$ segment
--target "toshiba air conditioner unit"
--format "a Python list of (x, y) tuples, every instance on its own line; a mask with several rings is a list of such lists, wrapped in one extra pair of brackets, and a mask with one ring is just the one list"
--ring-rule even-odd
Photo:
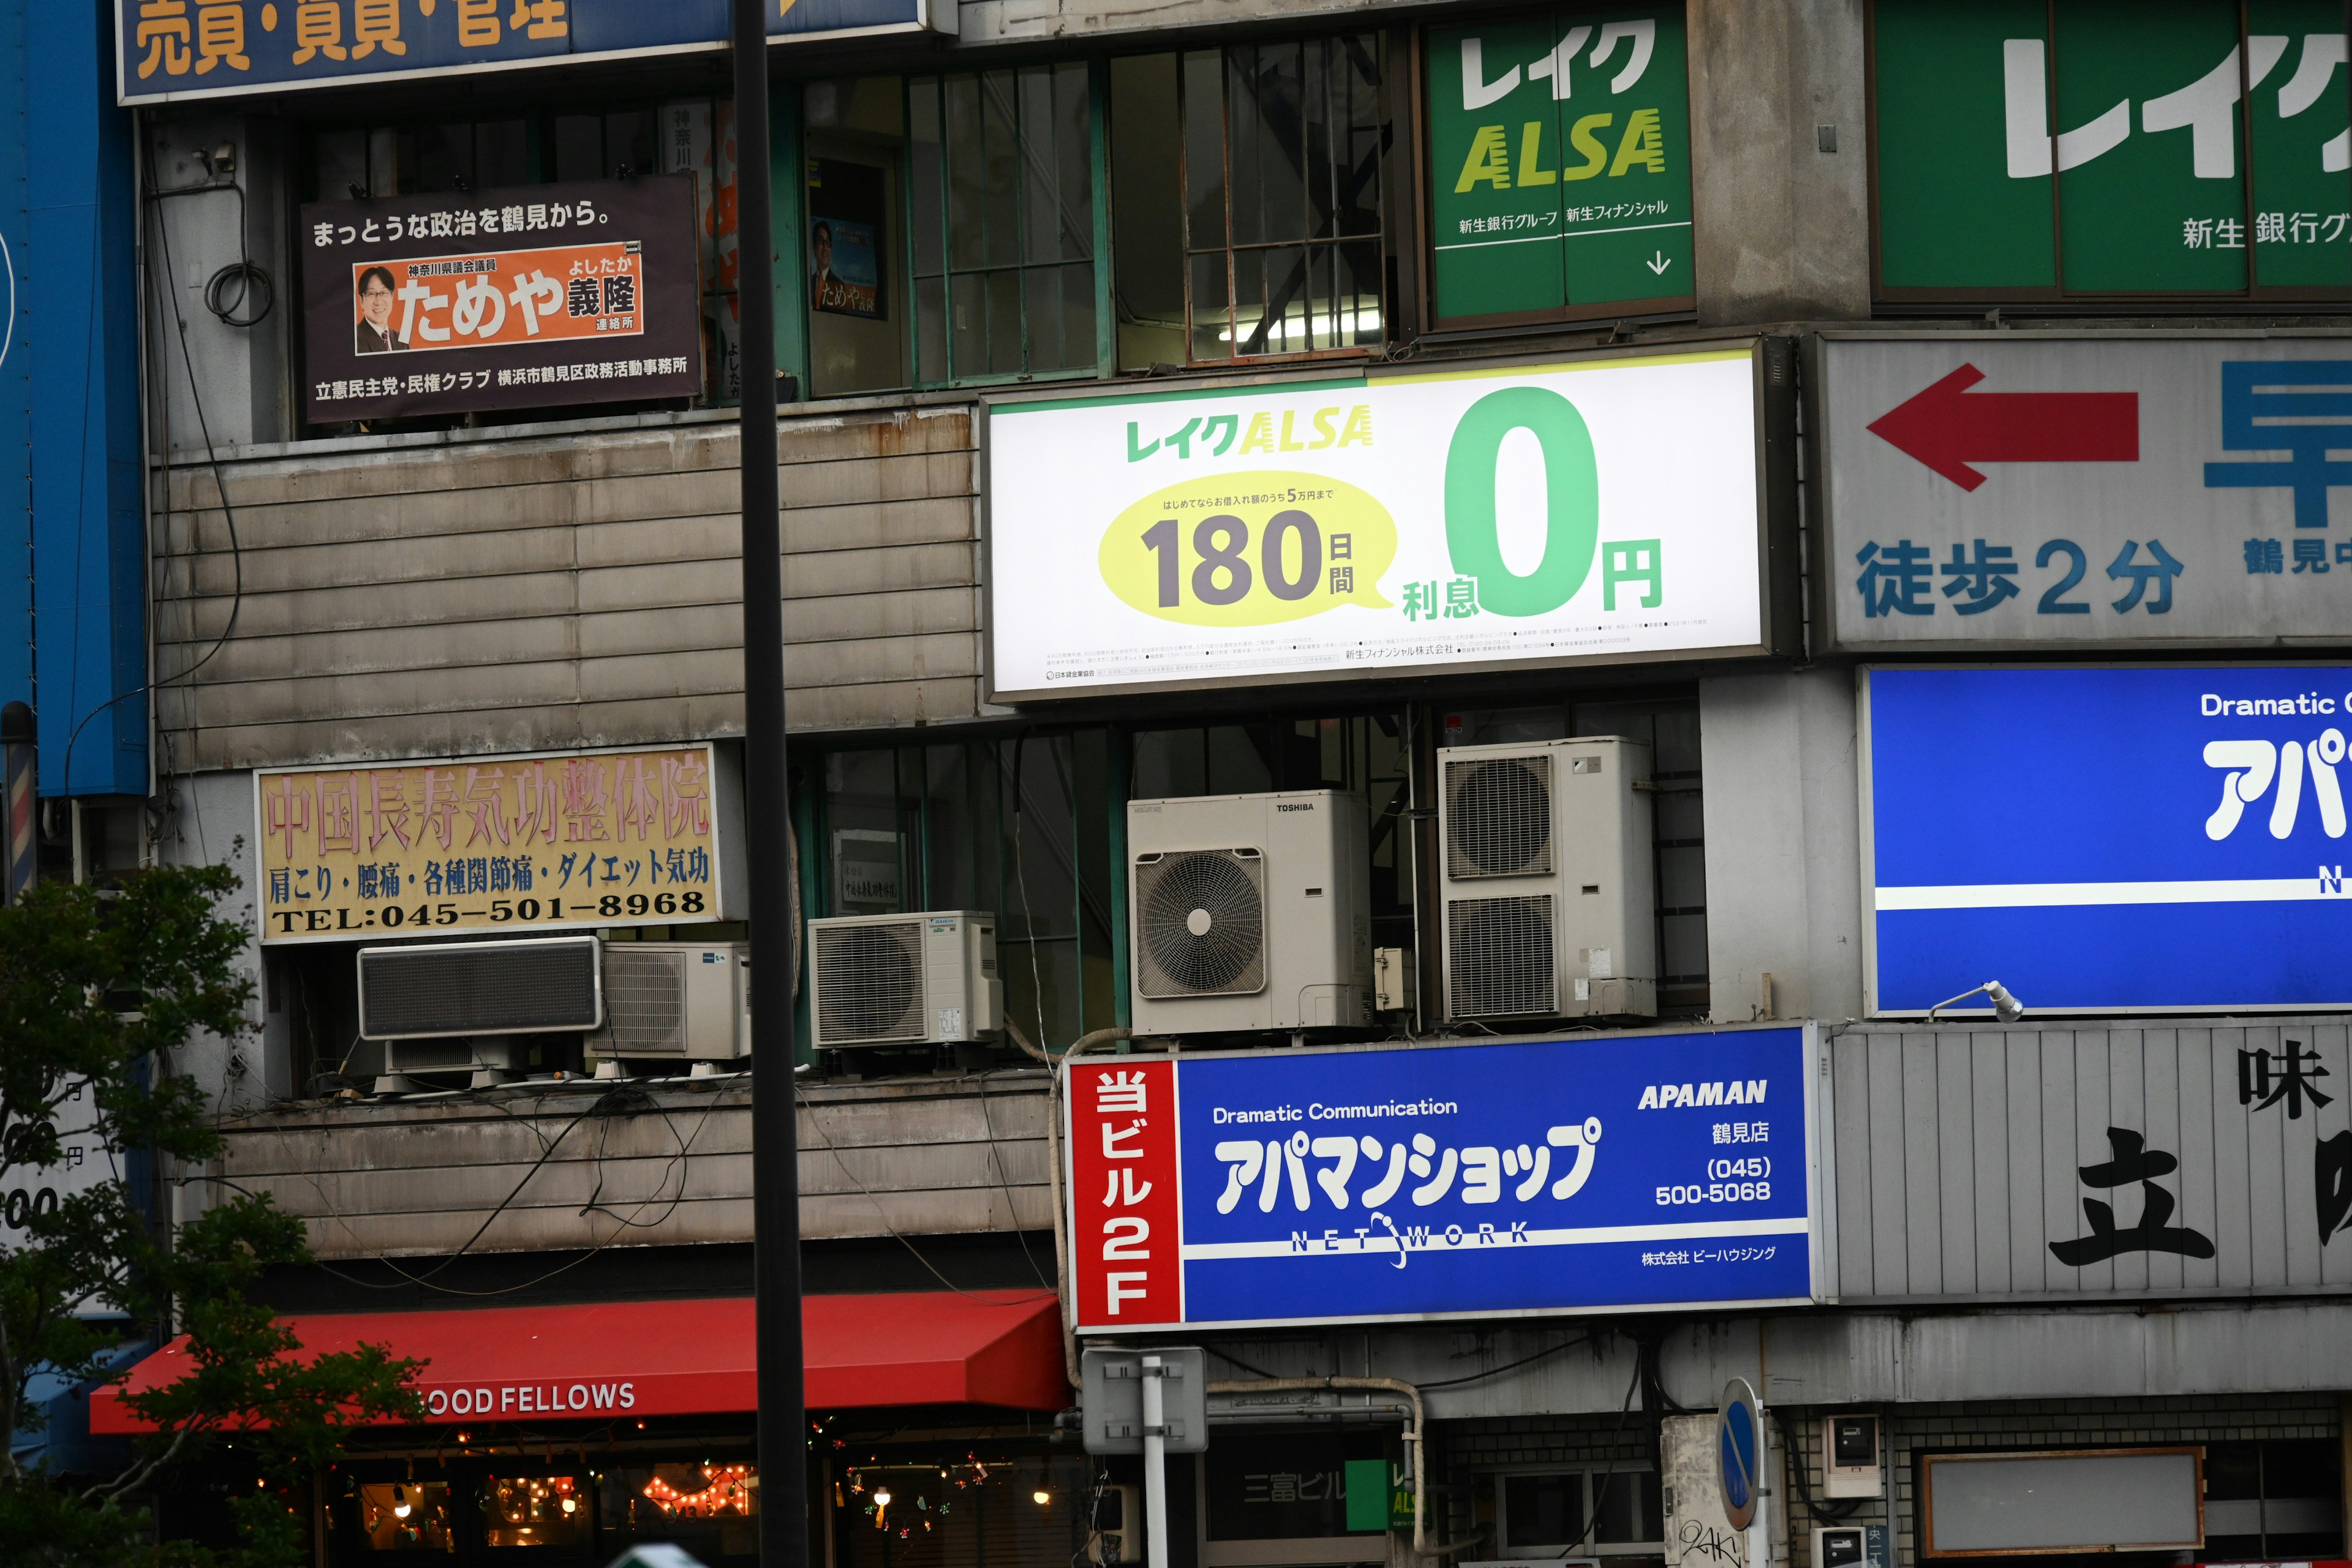
[(1365, 1026), (1373, 1021), (1367, 815), (1363, 796), (1333, 790), (1135, 801), (1128, 805), (1130, 912), (1133, 931), (1132, 1018), (1137, 1034), (1162, 1036)]
[(808, 921), (810, 994), (816, 1046), (823, 1048), (980, 1042), (1002, 1029), (1002, 986), (998, 973), (995, 917), (990, 913), (959, 910), (829, 918)]
[(1445, 1015), (1455, 1021), (1607, 1016), (1655, 1016), (1657, 972), (1649, 747), (1623, 738), (1601, 737), (1535, 743), (1444, 748), (1439, 751)]
[(748, 944), (633, 942), (606, 943), (604, 952), (604, 1025), (586, 1040), (585, 1055), (595, 1059), (638, 1058), (718, 1062), (738, 1060), (750, 1055), (750, 985)]

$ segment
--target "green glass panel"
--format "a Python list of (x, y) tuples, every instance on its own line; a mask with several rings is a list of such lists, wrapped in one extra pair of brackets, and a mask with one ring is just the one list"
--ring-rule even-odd
[(2021, 62), (2047, 58), (2044, 0), (1879, 0), (1874, 14), (1877, 204), (1882, 285), (1890, 289), (2048, 289), (2056, 283), (2053, 199), (2047, 153), (2012, 172), (2008, 153), (2005, 60), (2014, 39)]
[(1431, 192), (1436, 312), (1441, 321), (1508, 314), (1541, 314), (1585, 305), (1675, 299), (1691, 294), (1688, 110), (1684, 26), (1679, 7), (1621, 13), (1588, 13), (1431, 31), (1427, 51)]
[(2335, 0), (2250, 0), (2249, 73), (2261, 71), (2251, 94), (2252, 167), (2254, 207), (2253, 254), (2257, 281), (2265, 286), (2303, 288), (2352, 284), (2352, 176), (2346, 169), (2347, 108), (2344, 61), (2344, 10)]
[(2234, 0), (2057, 0), (2055, 5), (2056, 122), (2059, 172), (2063, 279), (2068, 292), (2210, 292), (2242, 290), (2246, 285), (2246, 207), (2239, 114), (2238, 9)]

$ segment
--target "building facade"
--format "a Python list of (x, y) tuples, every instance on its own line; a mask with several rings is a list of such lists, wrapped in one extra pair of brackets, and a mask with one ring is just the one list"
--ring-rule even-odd
[[(216, 1091), (229, 1152), (172, 1191), (263, 1190), (308, 1221), (319, 1267), (272, 1284), (305, 1339), (427, 1354), (428, 1426), (376, 1433), (312, 1500), (321, 1563), (407, 1551), (589, 1563), (653, 1538), (751, 1561), (750, 1100), (741, 953), (749, 813), (792, 824), (815, 1549), (833, 1565), (1139, 1561), (1140, 1459), (1087, 1452), (1074, 1384), (1082, 1348), (1205, 1347), (1208, 1446), (1171, 1463), (1168, 1556), (1179, 1568), (1552, 1560), (1828, 1568), (1978, 1554), (2221, 1562), (2344, 1557), (2352, 1188), (2342, 860), (2347, 545), (2332, 535), (2352, 311), (2344, 18), (2314, 3), (1994, 5), (1922, 0), (1496, 7), (815, 0), (779, 7), (769, 52), (791, 787), (756, 797), (743, 781), (736, 447), (739, 169), (722, 7), (585, 0), (120, 1), (108, 58), (137, 188), (139, 511), (153, 783), (51, 774), (54, 705), (40, 706), (44, 793), (140, 802), (133, 859), (230, 864), (254, 931), (255, 1029), (183, 1063)], [(1717, 1423), (1734, 1379), (1760, 1399), (1759, 1526), (1734, 1528), (1716, 1479)]]

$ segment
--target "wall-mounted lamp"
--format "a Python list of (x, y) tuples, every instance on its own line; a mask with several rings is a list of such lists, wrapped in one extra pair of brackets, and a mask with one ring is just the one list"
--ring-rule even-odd
[(2014, 1024), (2024, 1016), (2025, 1007), (1998, 980), (1990, 980), (1978, 986), (1938, 1003), (1930, 1009), (1927, 1021), (1933, 1024), (1941, 1010), (1981, 994), (1991, 1001), (1997, 1020), (2003, 1024)]

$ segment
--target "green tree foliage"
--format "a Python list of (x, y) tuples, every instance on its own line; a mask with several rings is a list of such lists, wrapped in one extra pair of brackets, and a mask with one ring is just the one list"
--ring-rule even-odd
[[(27, 1568), (113, 1568), (142, 1563), (205, 1568), (291, 1568), (306, 1560), (300, 1507), (312, 1472), (334, 1458), (352, 1426), (389, 1417), (418, 1421), (425, 1411), (412, 1386), (418, 1363), (394, 1360), (379, 1346), (312, 1357), (255, 1294), (268, 1268), (310, 1261), (301, 1223), (261, 1196), (189, 1189), (222, 1200), (176, 1229), (156, 1225), (119, 1175), (26, 1216), (21, 1234), (0, 1243), (0, 1431), (38, 1425), (26, 1395), (36, 1371), (79, 1380), (100, 1376), (127, 1340), (185, 1334), (180, 1378), (125, 1400), (155, 1431), (137, 1440), (131, 1466), (114, 1476), (62, 1478), (23, 1467), (0, 1449), (0, 1564)], [(28, 1178), (61, 1159), (61, 1131), (89, 1128), (112, 1150), (144, 1152), (164, 1171), (196, 1171), (221, 1150), (200, 1087), (174, 1067), (179, 1051), (205, 1035), (233, 1042), (243, 1031), (250, 985), (235, 968), (247, 933), (215, 912), (236, 879), (222, 867), (142, 871), (119, 889), (42, 886), (0, 913), (0, 1189), (40, 1184)], [(231, 1446), (261, 1485), (226, 1500), (238, 1544), (225, 1550), (155, 1539), (148, 1496), (167, 1473)]]

